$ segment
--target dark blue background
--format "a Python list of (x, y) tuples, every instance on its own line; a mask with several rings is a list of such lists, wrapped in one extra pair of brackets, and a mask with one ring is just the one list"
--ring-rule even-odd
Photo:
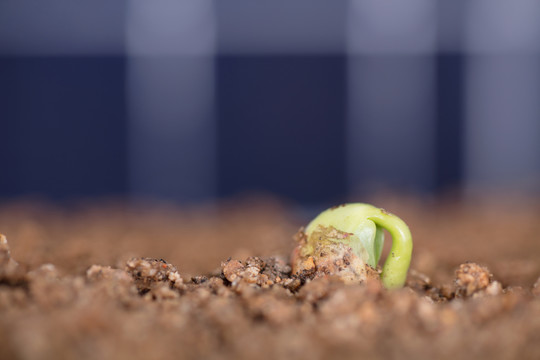
[[(347, 194), (346, 173), (347, 57), (340, 55), (223, 55), (216, 57), (217, 191), (218, 196), (228, 196), (248, 191), (265, 191), (305, 203), (320, 201), (332, 202), (344, 200)], [(126, 106), (126, 60), (123, 56), (49, 57), (0, 57), (0, 169), (0, 197), (37, 194), (57, 199), (128, 194), (128, 126)], [(437, 65), (436, 110), (436, 162), (424, 164), (435, 174), (435, 183), (414, 190), (428, 192), (438, 192), (458, 186), (462, 180), (463, 170), (462, 82), (463, 68), (461, 56), (449, 54), (433, 57)]]
[(72, 197), (121, 194), (126, 193), (126, 144), (127, 128), (124, 87), (125, 60), (121, 57), (0, 57), (0, 104), (1, 108), (0, 139), (0, 196), (13, 196), (27, 194), (40, 194), (57, 199)]

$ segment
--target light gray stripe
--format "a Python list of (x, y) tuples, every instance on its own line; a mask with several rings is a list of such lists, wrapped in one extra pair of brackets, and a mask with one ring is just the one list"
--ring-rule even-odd
[(518, 0), (510, 2), (497, 0), (476, 0), (469, 5), (466, 31), (468, 59), (466, 70), (466, 187), (470, 192), (496, 188), (512, 189), (526, 192), (540, 189), (540, 97), (540, 24), (538, 20), (540, 13), (540, 2), (532, 0)]
[(466, 70), (467, 75), (466, 88), (466, 187), (471, 192), (503, 187), (512, 188), (518, 191), (540, 190), (540, 101), (540, 60), (539, 56), (521, 55), (477, 55), (469, 57)]
[(219, 53), (250, 54), (283, 53), (288, 54), (341, 53), (345, 51), (346, 14), (347, 3), (343, 1), (313, 0), (278, 0), (264, 1), (242, 0), (230, 0), (222, 1), (216, 0), (219, 38)]
[(348, 51), (352, 54), (431, 54), (436, 46), (436, 1), (430, 0), (411, 0), (407, 1), (393, 0), (350, 0), (348, 12)]
[[(212, 2), (195, 0), (180, 3), (172, 1), (160, 1), (157, 11), (143, 1), (132, 1), (128, 19), (128, 53), (133, 55), (128, 58), (127, 91), (129, 111), (130, 167), (130, 190), (134, 197), (145, 196), (182, 202), (198, 201), (215, 196), (216, 184), (214, 97), (214, 35)], [(189, 24), (177, 25), (177, 18), (190, 19)]]
[(40, 1), (30, 0), (1, 0), (0, 5), (0, 54), (17, 55), (119, 55), (124, 53), (125, 15), (126, 1), (96, 0), (89, 1), (55, 0)]
[(436, 9), (431, 1), (419, 0), (403, 2), (366, 0), (362, 1), (350, 1), (348, 43), (350, 53), (348, 63), (348, 108), (347, 141), (348, 176), (349, 188), (353, 194), (384, 188), (418, 190), (428, 190), (433, 186), (434, 144), (434, 64), (432, 55), (436, 47), (435, 27)]

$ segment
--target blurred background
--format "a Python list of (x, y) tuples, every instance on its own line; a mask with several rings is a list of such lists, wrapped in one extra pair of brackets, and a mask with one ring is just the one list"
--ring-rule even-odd
[(375, 191), (387, 190), (427, 196), (451, 194), (459, 199), (485, 190), (538, 195), (540, 183), (540, 1), (453, 0), (376, 1), (278, 0), (260, 2), (249, 0), (132, 0), (77, 2), (69, 0), (1, 0), (0, 5), (0, 199), (32, 195), (57, 200), (102, 197), (167, 200), (180, 204), (206, 203), (244, 193), (272, 194), (300, 205), (327, 204), (359, 199)]

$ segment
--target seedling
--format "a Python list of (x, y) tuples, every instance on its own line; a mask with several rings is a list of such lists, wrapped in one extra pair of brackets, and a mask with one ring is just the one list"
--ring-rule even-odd
[(314, 268), (320, 265), (325, 267), (324, 273), (332, 273), (333, 269), (342, 272), (349, 267), (346, 274), (348, 278), (352, 276), (366, 276), (366, 270), (359, 270), (359, 263), (366, 264), (375, 270), (380, 259), (384, 241), (384, 229), (388, 230), (392, 238), (392, 245), (388, 256), (384, 264), (380, 277), (383, 285), (389, 289), (402, 287), (405, 282), (411, 259), (412, 249), (412, 237), (408, 227), (400, 218), (372, 205), (360, 203), (353, 203), (331, 208), (318, 215), (305, 229), (305, 236), (293, 254), (293, 268), (299, 269), (306, 268), (306, 263), (312, 263)]

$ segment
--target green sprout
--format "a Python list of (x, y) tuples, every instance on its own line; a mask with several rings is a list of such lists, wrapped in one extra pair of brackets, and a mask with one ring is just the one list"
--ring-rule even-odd
[[(305, 231), (307, 240), (301, 252), (305, 255), (311, 253), (321, 241), (343, 244), (351, 248), (352, 252), (372, 268), (376, 268), (381, 256), (384, 240), (384, 228), (392, 235), (392, 244), (391, 249), (382, 269), (381, 278), (382, 284), (389, 289), (402, 287), (405, 282), (412, 255), (412, 238), (409, 228), (400, 218), (372, 205), (361, 203), (351, 203), (328, 209), (316, 217), (307, 227)], [(345, 236), (322, 235), (321, 229), (335, 229)]]

